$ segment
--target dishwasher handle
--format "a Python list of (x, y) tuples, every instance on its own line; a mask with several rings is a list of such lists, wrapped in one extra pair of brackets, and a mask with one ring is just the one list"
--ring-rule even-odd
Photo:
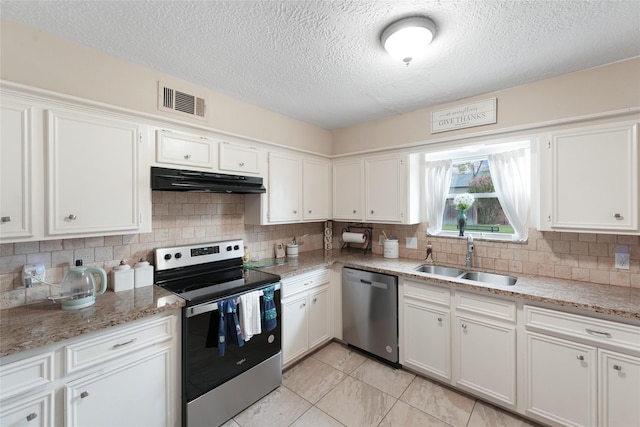
[(360, 282), (363, 283), (370, 285), (372, 285), (372, 282), (364, 279), (360, 279)]

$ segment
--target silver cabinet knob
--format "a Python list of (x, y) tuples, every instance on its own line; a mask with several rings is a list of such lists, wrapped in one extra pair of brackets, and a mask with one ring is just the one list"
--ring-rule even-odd
[(306, 307), (306, 303), (302, 303), (300, 306), (300, 308)]
[(312, 212), (312, 210), (308, 210), (308, 213), (311, 214)]
[(297, 214), (297, 210), (293, 210), (293, 214)]
[(467, 324), (463, 323), (462, 325), (461, 323), (461, 328), (465, 330), (467, 329)]
[(187, 160), (188, 160), (192, 157), (191, 156), (190, 154), (186, 154), (185, 156), (184, 154), (184, 158)]
[(313, 303), (315, 304), (317, 302), (317, 298), (313, 298)]
[(1, 217), (1, 223), (6, 223), (12, 221), (12, 220), (11, 216), (5, 216)]
[(613, 369), (618, 371), (622, 371), (622, 367), (621, 366), (616, 364), (617, 365), (613, 365)]
[(73, 214), (69, 214), (66, 218), (69, 220), (75, 220), (77, 219), (77, 215)]
[(577, 360), (584, 361), (584, 356), (582, 355), (577, 355)]
[(33, 420), (39, 416), (35, 412), (28, 415), (27, 414), (26, 421), (29, 422)]
[(619, 213), (614, 213), (614, 218), (619, 219), (623, 218), (621, 217), (623, 216)]
[(89, 396), (89, 395), (88, 391), (83, 391), (80, 395), (81, 398), (83, 399)]
[(243, 162), (239, 162), (238, 165), (240, 167), (244, 167), (245, 163)]
[(353, 210), (353, 214), (357, 213), (356, 212), (356, 210)]
[(437, 321), (441, 323), (443, 320), (440, 316), (439, 318), (438, 316)]

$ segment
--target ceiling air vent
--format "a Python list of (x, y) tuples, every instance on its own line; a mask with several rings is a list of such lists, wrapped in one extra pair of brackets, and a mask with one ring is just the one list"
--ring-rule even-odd
[(161, 110), (175, 112), (204, 119), (206, 108), (205, 100), (196, 96), (167, 86), (160, 82), (159, 81), (158, 92), (158, 108)]

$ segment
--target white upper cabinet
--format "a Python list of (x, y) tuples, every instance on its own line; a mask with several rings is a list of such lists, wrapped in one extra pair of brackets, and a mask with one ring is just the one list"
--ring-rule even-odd
[(301, 200), (302, 184), (301, 180), (302, 174), (302, 159), (291, 155), (276, 153), (269, 153), (269, 162), (268, 185), (267, 192), (269, 208), (269, 222), (277, 223), (282, 222), (296, 222), (301, 220)]
[(639, 201), (638, 196), (638, 166), (640, 162), (638, 146), (638, 123), (609, 124), (555, 133), (550, 136), (541, 150), (541, 229), (563, 231), (597, 232), (629, 234), (637, 234), (640, 230), (638, 222)]
[(81, 113), (76, 111), (46, 110), (47, 124), (46, 150), (47, 156), (47, 190), (48, 214), (47, 231), (49, 235), (82, 234), (100, 234), (130, 232), (138, 232), (144, 227), (150, 228), (150, 219), (144, 222), (139, 204), (142, 190), (149, 188), (148, 181), (145, 186), (139, 168), (139, 145), (142, 139), (140, 126), (134, 123), (93, 114)]
[(363, 188), (363, 170), (362, 159), (334, 162), (333, 167), (333, 219), (338, 220), (361, 220), (363, 216), (364, 195)]
[(156, 162), (181, 167), (195, 167), (212, 169), (215, 165), (216, 159), (216, 148), (215, 143), (206, 137), (176, 132), (163, 129), (156, 131)]
[(0, 143), (0, 238), (2, 242), (14, 239), (27, 239), (34, 236), (33, 201), (34, 170), (33, 163), (33, 137), (32, 108), (27, 105), (11, 102), (2, 101), (0, 116)]
[(309, 221), (313, 220), (318, 221), (322, 221), (330, 218), (330, 208), (331, 204), (330, 197), (330, 162), (319, 159), (303, 159), (303, 219)]
[(247, 195), (245, 199), (245, 219), (247, 223), (264, 225), (271, 224), (293, 223), (307, 221), (323, 221), (329, 218), (330, 206), (330, 178), (329, 173), (330, 163), (325, 159), (298, 156), (294, 153), (270, 152), (268, 156), (268, 170), (266, 182), (267, 193), (262, 195)]
[(419, 202), (420, 196), (417, 192), (419, 187), (418, 168), (418, 155), (396, 154), (373, 157), (335, 162), (333, 166), (333, 179), (334, 195), (333, 218), (337, 220), (391, 223), (414, 224), (419, 222)]
[(230, 142), (221, 142), (219, 145), (219, 169), (225, 173), (234, 173), (260, 175), (260, 159), (261, 153), (259, 149), (255, 147), (229, 143)]
[(375, 158), (365, 159), (365, 177), (366, 197), (365, 220), (369, 221), (384, 222), (402, 222), (404, 214), (405, 207), (403, 202), (406, 196), (405, 192), (403, 175), (405, 170), (402, 157), (396, 155)]

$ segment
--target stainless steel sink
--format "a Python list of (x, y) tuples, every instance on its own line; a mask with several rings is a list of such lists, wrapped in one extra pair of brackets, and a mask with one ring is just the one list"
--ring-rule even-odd
[(473, 272), (466, 272), (458, 278), (462, 279), (495, 285), (508, 286), (512, 286), (516, 284), (517, 278), (510, 276), (496, 274), (471, 271)]
[(419, 272), (421, 272), (449, 277), (458, 277), (466, 271), (455, 268), (435, 265), (429, 264), (423, 264), (414, 269)]

